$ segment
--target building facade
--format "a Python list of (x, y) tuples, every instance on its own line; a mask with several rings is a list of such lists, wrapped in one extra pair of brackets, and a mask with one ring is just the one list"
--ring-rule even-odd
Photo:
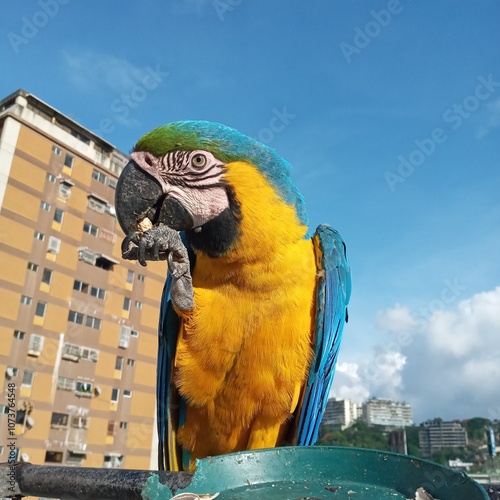
[(3, 376), (0, 403), (0, 461), (6, 461), (12, 449), (19, 460), (40, 464), (84, 465), (91, 467), (118, 467), (146, 469), (156, 468), (154, 426), (158, 311), (166, 270), (166, 263), (151, 263), (145, 268), (121, 259), (120, 244), (124, 236), (115, 218), (114, 199), (117, 179), (128, 158), (107, 142), (29, 93), (20, 90), (0, 102), (0, 276), (0, 372)]
[(363, 403), (362, 410), (362, 419), (369, 425), (380, 425), (388, 427), (394, 427), (398, 428), (413, 425), (412, 406), (404, 402), (397, 402), (385, 399), (372, 398)]
[(467, 433), (465, 428), (463, 428), (459, 422), (443, 422), (439, 420), (424, 423), (424, 427), (419, 433), (419, 445), (423, 458), (432, 458), (433, 454), (438, 451), (445, 448), (464, 448), (468, 443)]
[(330, 398), (328, 401), (323, 418), (322, 423), (324, 425), (328, 425), (336, 427), (342, 430), (350, 426), (355, 422), (359, 415), (358, 416), (359, 405), (347, 399)]

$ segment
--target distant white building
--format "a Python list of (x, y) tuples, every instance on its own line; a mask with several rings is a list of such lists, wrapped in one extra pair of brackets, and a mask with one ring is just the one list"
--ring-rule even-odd
[(468, 443), (467, 433), (465, 428), (463, 428), (459, 422), (445, 422), (436, 420), (425, 422), (423, 428), (419, 433), (419, 445), (423, 458), (431, 458), (434, 453), (445, 448), (464, 448)]
[(357, 404), (348, 399), (344, 399), (331, 398), (328, 401), (322, 422), (325, 425), (331, 425), (339, 428), (343, 430), (354, 423), (360, 415), (360, 405)]
[(371, 398), (362, 405), (362, 418), (368, 425), (381, 425), (389, 427), (396, 427), (398, 428), (413, 425), (412, 406), (404, 402), (397, 402), (386, 399)]

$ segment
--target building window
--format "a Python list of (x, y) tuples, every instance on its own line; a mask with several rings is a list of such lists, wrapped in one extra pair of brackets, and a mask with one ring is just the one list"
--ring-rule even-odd
[(127, 365), (133, 367), (135, 366), (135, 360), (130, 358), (127, 361)]
[(112, 270), (114, 265), (118, 263), (116, 260), (94, 251), (90, 250), (86, 247), (80, 247), (78, 250), (78, 259), (96, 267), (101, 268), (105, 270)]
[(62, 358), (65, 359), (73, 361), (78, 361), (81, 355), (81, 350), (80, 346), (72, 344), (65, 343), (63, 347), (63, 349)]
[(78, 280), (75, 280), (74, 283), (73, 289), (80, 292), (84, 293), (88, 293), (89, 285), (88, 283), (82, 282)]
[(69, 415), (64, 413), (53, 412), (52, 414), (51, 421), (51, 427), (59, 428), (68, 426)]
[(128, 270), (127, 273), (127, 283), (133, 284), (134, 282), (134, 278), (135, 274), (134, 271), (130, 270)]
[(115, 370), (119, 370), (121, 371), (123, 367), (123, 359), (125, 359), (121, 356), (117, 356), (116, 359), (115, 366)]
[(26, 417), (26, 410), (17, 410), (16, 415), (16, 424), (18, 424), (25, 425)]
[(50, 285), (51, 283), (52, 277), (53, 271), (47, 268), (44, 268), (41, 281), (46, 284)]
[(88, 429), (89, 419), (88, 417), (78, 416), (73, 416), (72, 419), (71, 423), (71, 427), (75, 428), (84, 429)]
[(122, 326), (121, 328), (119, 342), (119, 347), (124, 348), (128, 348), (129, 346), (131, 332), (131, 328), (126, 326)]
[(23, 340), (25, 336), (25, 332), (19, 330), (15, 330), (14, 333), (14, 338), (21, 340)]
[(60, 250), (61, 243), (61, 239), (51, 236), (49, 238), (48, 244), (47, 251), (51, 253), (58, 254)]
[(34, 238), (38, 240), (43, 241), (45, 237), (46, 236), (42, 233), (38, 231), (35, 231), (34, 234)]
[(64, 214), (63, 210), (59, 209), (56, 209), (54, 213), (54, 219), (53, 217), (54, 222), (61, 224), (63, 220)]
[(86, 322), (86, 326), (97, 330), (100, 330), (102, 322), (101, 319), (95, 317), (89, 316), (87, 316)]
[(66, 463), (71, 464), (77, 466), (81, 466), (83, 465), (83, 461), (86, 457), (86, 453), (85, 452), (71, 451), (69, 449), (66, 458)]
[(35, 315), (39, 317), (44, 318), (46, 313), (46, 308), (47, 304), (45, 302), (39, 301), (38, 300), (35, 312)]
[(116, 432), (116, 422), (114, 421), (108, 421), (107, 431), (107, 435), (110, 436), (114, 436)]
[(72, 169), (74, 161), (74, 157), (71, 155), (67, 153), (65, 157), (64, 165), (69, 168)]
[(126, 422), (122, 421), (121, 423), (120, 421), (120, 429), (126, 430), (127, 428), (128, 430), (128, 422)]
[(89, 195), (88, 200), (88, 207), (92, 210), (102, 214), (104, 213), (106, 208), (106, 204), (105, 202), (98, 199), (93, 195)]
[(56, 178), (53, 174), (49, 173), (47, 173), (46, 176), (46, 180), (51, 183), (55, 183), (56, 182)]
[(60, 184), (58, 192), (61, 197), (68, 200), (71, 195), (72, 184), (67, 181), (62, 180)]
[(46, 211), (50, 211), (51, 207), (52, 206), (48, 203), (44, 201), (41, 201), (40, 203), (40, 207), (41, 209)]
[(99, 351), (97, 350), (83, 347), (82, 349), (81, 347), (81, 353), (80, 355), (82, 360), (88, 360), (92, 361), (97, 362), (99, 358)]
[(108, 181), (108, 186), (113, 189), (116, 189), (117, 181), (114, 179), (110, 178)]
[(29, 370), (25, 370), (23, 375), (22, 386), (23, 387), (27, 387), (31, 388), (33, 383), (34, 373), (33, 371)]
[(61, 149), (54, 145), (52, 147), (52, 151), (55, 155), (60, 156), (62, 152)]
[(126, 397), (130, 398), (132, 395), (132, 391), (130, 390), (124, 390), (123, 395), (125, 397)]
[(106, 295), (106, 291), (105, 290), (98, 287), (92, 286), (90, 292), (91, 296), (104, 300), (105, 300)]
[(106, 270), (113, 270), (113, 266), (114, 266), (116, 262), (111, 261), (109, 258), (102, 256), (96, 258), (95, 265), (97, 267)]
[(74, 387), (74, 380), (66, 377), (60, 377), (62, 376), (58, 377), (57, 385), (57, 389), (62, 390), (72, 391)]
[(76, 311), (70, 310), (68, 316), (68, 321), (74, 323), (81, 325), (83, 325), (84, 318), (83, 314)]
[(127, 297), (124, 297), (123, 308), (124, 311), (130, 311), (131, 303), (131, 299)]
[(101, 183), (106, 184), (106, 175), (96, 169), (93, 170), (92, 178), (96, 180)]
[(92, 397), (93, 384), (89, 382), (77, 381), (76, 380), (75, 387), (75, 393), (77, 396), (86, 397)]
[(73, 129), (71, 129), (71, 132), (70, 132), (72, 136), (78, 138), (78, 139), (86, 144), (90, 144), (90, 139), (84, 135), (77, 131)]
[(138, 281), (144, 282), (145, 280), (145, 275), (139, 274), (138, 277)]
[(135, 301), (134, 304), (134, 306), (138, 309), (142, 309), (143, 304), (141, 304), (143, 303), (139, 301)]
[(112, 391), (111, 398), (111, 402), (116, 403), (119, 401), (119, 397), (120, 389), (118, 388), (113, 388)]
[(63, 452), (57, 451), (46, 451), (45, 460), (46, 463), (62, 463), (63, 457)]
[(32, 298), (24, 295), (21, 295), (21, 302), (22, 304), (31, 305), (32, 301)]
[(33, 356), (39, 356), (43, 350), (44, 338), (43, 336), (35, 334), (31, 334), (30, 339), (28, 350), (27, 354)]
[(99, 228), (91, 223), (85, 222), (84, 223), (83, 231), (94, 236), (97, 236), (99, 231)]
[(37, 271), (39, 266), (36, 264), (32, 262), (28, 262), (27, 269), (33, 271)]

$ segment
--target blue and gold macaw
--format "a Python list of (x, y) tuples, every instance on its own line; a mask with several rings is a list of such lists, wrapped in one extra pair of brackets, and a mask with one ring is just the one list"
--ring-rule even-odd
[(138, 260), (144, 266), (147, 260), (167, 260), (169, 271), (161, 303), (157, 381), (157, 396), (160, 468), (171, 470), (194, 469), (196, 459), (242, 450), (273, 447), (285, 444), (314, 445), (332, 383), (351, 290), (350, 272), (344, 243), (338, 232), (326, 225), (319, 226), (312, 238), (308, 237), (307, 217), (302, 197), (290, 178), (290, 165), (272, 149), (224, 125), (202, 121), (181, 121), (156, 128), (139, 140), (118, 182), (116, 196), (117, 218), (126, 235), (122, 247), (124, 258)]

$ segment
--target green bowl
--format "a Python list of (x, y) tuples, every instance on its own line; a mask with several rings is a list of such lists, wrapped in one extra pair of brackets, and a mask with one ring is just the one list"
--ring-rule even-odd
[[(191, 492), (201, 496), (218, 494), (217, 500), (258, 499), (283, 499), (298, 500), (311, 499), (348, 500), (385, 499), (397, 500), (414, 499), (417, 488), (422, 488), (438, 500), (487, 500), (488, 496), (483, 488), (465, 474), (426, 460), (404, 455), (381, 451), (346, 447), (314, 447), (288, 447), (237, 453), (203, 459), (197, 462), (197, 469), (191, 484), (184, 490), (178, 490), (176, 496), (186, 492)], [(156, 497), (152, 489), (150, 498), (172, 498), (163, 493)]]

